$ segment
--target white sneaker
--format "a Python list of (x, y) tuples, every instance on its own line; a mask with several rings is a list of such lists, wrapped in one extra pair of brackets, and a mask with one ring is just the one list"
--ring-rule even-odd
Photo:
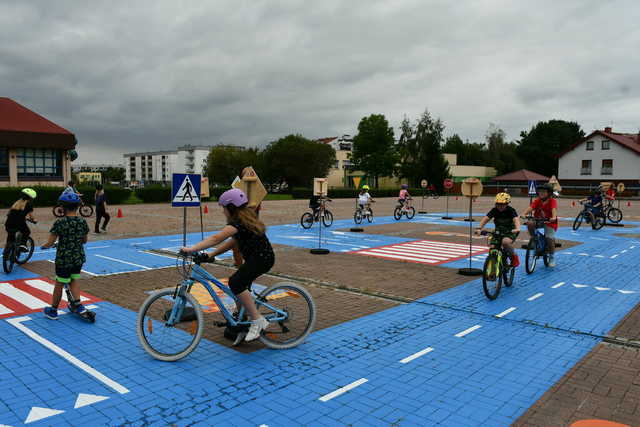
[(244, 341), (251, 341), (257, 339), (260, 335), (261, 331), (265, 329), (270, 325), (267, 319), (261, 316), (259, 319), (252, 321), (251, 325), (247, 334)]
[(548, 266), (552, 268), (557, 266), (556, 265), (555, 258), (553, 254), (549, 254), (551, 255), (548, 255)]

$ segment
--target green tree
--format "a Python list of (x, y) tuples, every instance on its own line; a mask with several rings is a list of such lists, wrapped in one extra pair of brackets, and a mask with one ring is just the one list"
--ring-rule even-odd
[(125, 180), (125, 169), (122, 167), (109, 167), (102, 172), (102, 176), (103, 182), (107, 183), (112, 182), (121, 182)]
[(264, 169), (265, 180), (273, 184), (286, 183), (290, 188), (297, 187), (311, 187), (314, 177), (326, 177), (330, 169), (336, 160), (335, 151), (330, 145), (312, 141), (299, 135), (292, 134), (270, 143), (262, 153), (262, 162)]
[[(259, 161), (259, 152), (257, 148), (251, 148), (245, 149), (241, 147), (236, 147), (221, 145), (217, 145), (212, 147), (206, 161), (205, 174), (209, 179), (210, 182), (224, 186), (228, 186), (240, 173), (245, 166), (255, 166)], [(259, 175), (261, 173), (256, 167), (256, 171)]]
[(364, 172), (369, 176), (374, 177), (374, 186), (378, 189), (378, 177), (392, 176), (398, 159), (395, 145), (393, 128), (391, 128), (384, 115), (380, 114), (373, 114), (369, 116), (362, 118), (358, 126), (358, 134), (354, 137), (350, 159), (353, 163), (353, 168)]
[(413, 127), (406, 117), (401, 124), (402, 133), (399, 144), (400, 156), (400, 165), (398, 173), (400, 177), (409, 179), (413, 185), (418, 185), (421, 179), (425, 178), (441, 192), (444, 179), (449, 177), (449, 166), (443, 155), (442, 146), (444, 141), (443, 134), (445, 127), (440, 119), (434, 120), (426, 109)]
[(544, 122), (539, 122), (528, 131), (522, 131), (520, 135), (520, 139), (517, 151), (518, 156), (522, 159), (528, 169), (548, 176), (557, 175), (558, 169), (558, 160), (557, 155), (578, 141), (584, 138), (585, 134), (578, 123), (555, 119)]
[(519, 159), (517, 152), (517, 144), (506, 142), (506, 133), (500, 128), (491, 123), (485, 136), (485, 140), (487, 149), (487, 153), (486, 157), (487, 161), (486, 165), (496, 168), (498, 175), (501, 175), (511, 171), (518, 170), (524, 167), (524, 162)]

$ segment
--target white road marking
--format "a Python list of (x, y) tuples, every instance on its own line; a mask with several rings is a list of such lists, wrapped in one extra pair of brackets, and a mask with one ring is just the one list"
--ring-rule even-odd
[(369, 381), (365, 378), (362, 378), (349, 384), (334, 391), (319, 398), (320, 401), (324, 402), (328, 401), (349, 391)]
[(586, 285), (573, 283), (572, 286), (574, 286), (576, 288), (582, 288), (589, 287), (589, 285)]
[(570, 251), (563, 251), (565, 252), (561, 252), (565, 254), (570, 254), (570, 255), (574, 253)]
[[(32, 280), (26, 280), (25, 283), (35, 288), (45, 292), (49, 294), (53, 294), (55, 286), (45, 281), (38, 279)], [(64, 301), (68, 301), (65, 291), (64, 293), (63, 291), (62, 298)], [(86, 301), (90, 299), (84, 296), (81, 296), (80, 299), (82, 301)]]
[(151, 270), (152, 268), (138, 264), (133, 263), (126, 261), (121, 260), (114, 258), (102, 255), (96, 255), (94, 256), (110, 260), (117, 262), (134, 266), (142, 268), (147, 270)]
[(518, 308), (515, 307), (511, 307), (496, 315), (495, 317), (501, 318), (514, 311)]
[(589, 254), (585, 253), (580, 253), (577, 255), (582, 256), (589, 256)]
[(595, 286), (594, 288), (599, 291), (602, 291), (611, 290), (611, 288), (601, 287), (599, 287)]
[(622, 250), (621, 253), (625, 253), (628, 251), (626, 250)]
[(26, 292), (19, 289), (8, 283), (0, 283), (0, 294), (3, 294), (17, 301), (21, 304), (33, 310), (40, 309), (49, 306), (48, 302), (43, 301), (33, 296)]
[(405, 364), (410, 362), (415, 359), (420, 357), (433, 351), (434, 349), (430, 347), (428, 347), (407, 357), (401, 360), (400, 359), (400, 363)]
[(631, 294), (636, 293), (636, 291), (624, 290), (619, 290), (620, 293), (625, 294)]
[(60, 410), (38, 407), (32, 407), (27, 417), (24, 422), (25, 424), (33, 422), (56, 415), (66, 412), (64, 410)]
[(1, 304), (0, 305), (0, 315), (8, 314), (13, 312), (14, 311)]
[(134, 245), (139, 245), (150, 244), (153, 242), (149, 241), (145, 241), (147, 242), (138, 242), (132, 244)]
[(481, 325), (476, 325), (456, 334), (454, 336), (459, 338), (469, 334), (476, 330), (481, 328)]
[(560, 287), (564, 285), (566, 283), (564, 282), (560, 282), (550, 287), (553, 289), (555, 289)]
[(171, 256), (163, 254), (153, 253), (155, 252), (150, 252), (139, 250), (138, 252), (142, 253), (156, 256), (171, 259), (176, 260), (176, 256)]
[(376, 253), (367, 251), (364, 251), (359, 253), (364, 254), (378, 256), (388, 258), (398, 259), (405, 260), (409, 260), (428, 263), (434, 263), (439, 262), (436, 260), (423, 258), (419, 258), (410, 256), (402, 255), (396, 255)]
[(612, 256), (609, 258), (613, 259), (619, 256), (619, 254), (616, 254)]
[(32, 319), (28, 316), (24, 316), (8, 319), (7, 322), (28, 336), (52, 351), (83, 371), (96, 379), (115, 391), (121, 394), (125, 394), (130, 391), (125, 387), (101, 373), (92, 367), (78, 359), (74, 356), (50, 341), (39, 335), (22, 324), (21, 323)]
[(600, 258), (604, 258), (604, 256), (602, 255), (595, 255), (594, 257)]
[(102, 401), (109, 399), (109, 397), (89, 394), (79, 393), (74, 405), (74, 409), (86, 406)]
[(633, 249), (637, 246), (630, 246), (629, 249)]
[(543, 293), (538, 293), (528, 298), (527, 301), (533, 301), (544, 295)]

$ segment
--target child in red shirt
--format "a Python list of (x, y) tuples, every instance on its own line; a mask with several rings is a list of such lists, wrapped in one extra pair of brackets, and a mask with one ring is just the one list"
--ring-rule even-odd
[[(549, 267), (555, 267), (555, 233), (558, 227), (557, 214), (558, 203), (556, 199), (552, 197), (553, 191), (553, 187), (549, 184), (544, 184), (537, 187), (538, 196), (524, 212), (522, 216), (526, 216), (533, 212), (533, 216), (537, 218), (548, 218), (548, 222), (545, 225), (545, 234), (547, 245)], [(530, 220), (527, 225), (530, 236), (533, 237), (535, 230), (535, 223)]]

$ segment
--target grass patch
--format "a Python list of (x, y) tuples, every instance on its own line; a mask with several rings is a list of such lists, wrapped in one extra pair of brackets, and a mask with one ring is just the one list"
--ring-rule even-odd
[(267, 195), (264, 200), (293, 200), (293, 196), (290, 194), (267, 194)]

